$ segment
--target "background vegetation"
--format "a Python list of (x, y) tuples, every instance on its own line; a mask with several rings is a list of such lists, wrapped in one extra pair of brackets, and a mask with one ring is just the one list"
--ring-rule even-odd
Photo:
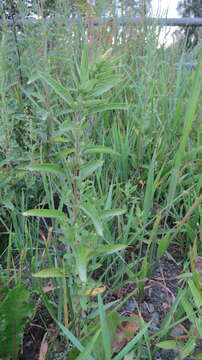
[[(200, 0), (181, 0), (183, 1), (179, 1), (178, 7), (178, 11), (181, 16), (184, 17), (202, 17), (202, 1)], [(183, 29), (183, 32), (186, 39), (186, 45), (188, 48), (193, 47), (200, 41), (202, 37), (200, 28), (192, 27), (192, 26), (187, 28), (187, 27)]]
[[(39, 317), (46, 334), (40, 338), (40, 359), (152, 359), (156, 359), (159, 348), (176, 350), (175, 359), (202, 358), (199, 342), (202, 337), (201, 256), (202, 252), (201, 171), (202, 134), (201, 121), (201, 47), (199, 43), (189, 54), (185, 51), (187, 43), (178, 43), (166, 49), (159, 42), (161, 29), (145, 24), (135, 28), (129, 24), (121, 26), (113, 22), (93, 27), (91, 19), (106, 12), (104, 2), (94, 5), (81, 2), (71, 5), (61, 0), (46, 9), (47, 3), (26, 3), (18, 1), (15, 7), (3, 1), (0, 35), (0, 224), (1, 235), (0, 303), (0, 359), (23, 359), (21, 352), (22, 344), (31, 323)], [(126, 319), (133, 324), (132, 335), (125, 335), (124, 341), (115, 346), (117, 331), (125, 320), (120, 313), (121, 307), (134, 295), (139, 306), (146, 296), (146, 288), (158, 261), (166, 257), (174, 261), (180, 268), (178, 291), (160, 326), (153, 334), (150, 330), (151, 321), (144, 319), (138, 309), (136, 318)], [(53, 11), (55, 23), (39, 21), (17, 25), (16, 14), (21, 18), (29, 15), (31, 4), (38, 17)], [(173, 339), (170, 332), (179, 324), (185, 328), (185, 337)], [(183, 61), (187, 56), (199, 64), (194, 72), (183, 66)], [(130, 4), (121, 3), (122, 14), (127, 14)], [(75, 21), (65, 23), (64, 16), (72, 15)], [(108, 1), (107, 13), (116, 11)], [(48, 316), (52, 319), (53, 327), (46, 326)], [(145, 17), (145, 7), (139, 7), (140, 14)], [(121, 290), (125, 296), (113, 298)], [(9, 16), (13, 22), (12, 28), (6, 20)], [(177, 249), (178, 258), (174, 257), (173, 248)]]

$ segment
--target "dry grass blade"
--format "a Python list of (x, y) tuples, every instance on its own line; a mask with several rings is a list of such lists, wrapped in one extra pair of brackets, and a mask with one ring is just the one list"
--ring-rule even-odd
[(48, 350), (48, 346), (47, 335), (48, 335), (46, 332), (42, 340), (40, 347), (40, 351), (38, 360), (45, 360), (46, 358), (46, 357)]

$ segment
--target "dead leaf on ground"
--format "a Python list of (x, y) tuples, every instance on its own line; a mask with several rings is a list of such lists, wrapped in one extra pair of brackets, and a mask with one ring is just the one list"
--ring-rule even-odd
[(59, 287), (54, 287), (51, 283), (50, 285), (44, 286), (42, 289), (44, 293), (50, 292), (55, 290)]
[(138, 320), (140, 320), (140, 317), (136, 314), (130, 314), (129, 318), (137, 319), (137, 322), (131, 321), (126, 321), (122, 322), (118, 328), (117, 328), (114, 341), (113, 342), (112, 347), (114, 351), (118, 351), (132, 339), (140, 329), (140, 324), (139, 326)]
[[(125, 336), (127, 341), (131, 341), (130, 340), (140, 329), (140, 327), (138, 322), (139, 321), (135, 322), (127, 321), (129, 322), (124, 322), (122, 326)], [(138, 320), (140, 319), (138, 315), (136, 314), (130, 314), (130, 318), (133, 318)]]
[(106, 286), (101, 286), (101, 287), (88, 290), (85, 291), (84, 295), (87, 296), (97, 296), (95, 295), (100, 294), (106, 291)]
[(117, 298), (121, 298), (127, 295), (129, 291), (128, 288), (128, 286), (126, 287), (121, 288), (114, 292), (113, 291), (113, 295), (117, 297)]

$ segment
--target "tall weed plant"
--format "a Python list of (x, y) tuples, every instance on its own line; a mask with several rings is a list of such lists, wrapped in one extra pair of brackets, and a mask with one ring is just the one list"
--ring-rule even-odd
[[(33, 216), (59, 219), (63, 235), (60, 240), (65, 244), (66, 252), (63, 258), (63, 268), (42, 270), (34, 275), (40, 277), (68, 277), (72, 287), (76, 287), (74, 291), (77, 300), (71, 300), (72, 304), (80, 302), (81, 307), (85, 306), (81, 300), (97, 286), (92, 280), (88, 279), (88, 263), (94, 259), (92, 267), (98, 268), (99, 264), (95, 259), (124, 249), (125, 245), (116, 243), (116, 241), (111, 242), (111, 238), (108, 234), (107, 219), (124, 214), (125, 210), (115, 209), (105, 209), (103, 201), (96, 198), (96, 189), (92, 187), (91, 180), (93, 173), (100, 170), (104, 164), (103, 156), (120, 156), (113, 149), (100, 144), (93, 144), (88, 137), (88, 121), (94, 114), (108, 110), (128, 109), (123, 103), (108, 103), (107, 92), (122, 81), (120, 74), (115, 73), (117, 58), (109, 58), (111, 51), (100, 56), (90, 63), (87, 44), (83, 49), (80, 64), (76, 63), (75, 70), (75, 89), (70, 90), (64, 87), (49, 75), (40, 72), (38, 76), (48, 84), (51, 88), (67, 105), (68, 120), (62, 123), (54, 133), (52, 141), (69, 145), (62, 148), (55, 155), (57, 162), (32, 164), (27, 166), (28, 170), (34, 172), (38, 171), (43, 174), (49, 174), (49, 181), (56, 176), (58, 180), (53, 180), (51, 187), (55, 183), (59, 199), (59, 209), (34, 209), (23, 212), (23, 216)], [(60, 210), (66, 205), (66, 213)]]

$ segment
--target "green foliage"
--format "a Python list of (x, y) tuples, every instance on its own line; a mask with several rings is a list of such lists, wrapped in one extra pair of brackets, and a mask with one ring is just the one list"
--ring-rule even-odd
[[(176, 348), (182, 358), (189, 356), (195, 357), (195, 345), (201, 337), (201, 240), (201, 157), (202, 147), (201, 124), (201, 102), (200, 66), (195, 72), (182, 67), (186, 55), (196, 62), (200, 59), (200, 47), (187, 55), (178, 43), (166, 48), (160, 45), (155, 26), (121, 26), (113, 23), (97, 25), (91, 34), (83, 15), (88, 9), (83, 6), (71, 6), (70, 2), (61, 0), (57, 2), (54, 25), (41, 21), (17, 27), (17, 48), (12, 30), (3, 23), (1, 30), (0, 73), (0, 224), (2, 255), (0, 260), (8, 280), (12, 271), (12, 286), (28, 279), (30, 287), (41, 294), (40, 299), (52, 317), (60, 336), (60, 344), (73, 348), (61, 357), (71, 359), (87, 359), (102, 360), (110, 357), (131, 359), (143, 356), (149, 359), (156, 358), (160, 348)], [(141, 328), (117, 355), (113, 348), (113, 341), (121, 319), (117, 311), (132, 295), (141, 302), (144, 298), (147, 281), (158, 258), (169, 256), (173, 246), (184, 250), (181, 260), (183, 271), (177, 278), (179, 282), (178, 294), (167, 312), (159, 330), (151, 334), (149, 325), (140, 320)], [(185, 319), (189, 324), (184, 341), (172, 339), (171, 333), (176, 324), (184, 324)], [(115, 11), (111, 1), (96, 2), (94, 10), (96, 14), (111, 14)], [(135, 282), (136, 290), (113, 303), (108, 302), (112, 297)], [(34, 10), (39, 16), (47, 16), (48, 2), (33, 2)], [(120, 1), (120, 12), (126, 15), (133, 10), (134, 1)], [(55, 358), (56, 338), (49, 346), (48, 358)], [(64, 26), (64, 18), (71, 12), (78, 22), (73, 21)], [(17, 4), (22, 16), (29, 12), (20, 0)], [(19, 317), (24, 320), (24, 308), (20, 307)], [(11, 289), (4, 288), (3, 300)], [(136, 13), (143, 15), (143, 9), (138, 8)], [(96, 300), (96, 294), (102, 294), (102, 299)], [(85, 39), (91, 35), (92, 42)], [(21, 70), (22, 82), (18, 79)]]
[(4, 359), (8, 357), (14, 360), (18, 360), (18, 355), (22, 342), (25, 325), (26, 325), (28, 320), (32, 317), (34, 313), (34, 309), (32, 304), (30, 304), (30, 292), (23, 286), (20, 285), (7, 292), (1, 301), (0, 308), (0, 358)]
[[(88, 183), (84, 181), (93, 175), (95, 171), (101, 168), (104, 164), (104, 160), (89, 160), (89, 155), (95, 158), (98, 154), (106, 154), (111, 156), (118, 155), (113, 149), (103, 146), (89, 146), (85, 138), (85, 133), (87, 116), (92, 113), (92, 103), (94, 107), (96, 97), (101, 97), (121, 80), (121, 76), (118, 73), (113, 79), (113, 73), (115, 69), (116, 59), (109, 59), (109, 53), (99, 57), (94, 64), (89, 63), (88, 56), (87, 47), (84, 46), (79, 67), (77, 67), (78, 81), (77, 86), (72, 93), (47, 74), (39, 73), (39, 77), (49, 85), (54, 91), (67, 105), (71, 110), (75, 126), (68, 123), (57, 131), (57, 135), (64, 131), (63, 135), (67, 142), (71, 141), (72, 135), (74, 140), (74, 150), (71, 154), (71, 162), (69, 162), (68, 157), (64, 156), (62, 165), (49, 163), (35, 164), (31, 164), (26, 167), (29, 171), (37, 171), (43, 174), (47, 174), (54, 182), (54, 177), (57, 176), (57, 185), (60, 189), (61, 199), (67, 191), (67, 183), (71, 187), (73, 192), (65, 202), (70, 209), (70, 217), (60, 210), (52, 209), (34, 209), (25, 211), (21, 214), (25, 216), (44, 217), (60, 220), (61, 231), (63, 232), (64, 236), (63, 242), (68, 246), (68, 250), (63, 259), (63, 265), (64, 269), (59, 268), (42, 270), (34, 274), (34, 277), (44, 278), (51, 277), (55, 278), (66, 277), (72, 279), (74, 291), (79, 291), (72, 303), (77, 302), (80, 306), (79, 311), (82, 313), (86, 308), (86, 303), (85, 294), (88, 288), (92, 287), (96, 287), (96, 283), (88, 278), (89, 269), (89, 263), (95, 259), (100, 257), (104, 257), (125, 249), (125, 244), (103, 244), (103, 240), (109, 242), (110, 235), (107, 233), (105, 224), (109, 218), (122, 215), (125, 211), (118, 209), (110, 209), (98, 211), (85, 194), (85, 189)], [(85, 351), (88, 355), (97, 338), (96, 336)], [(98, 106), (103, 102), (108, 103), (107, 99), (99, 100)], [(85, 85), (89, 78), (93, 85), (91, 86)], [(97, 107), (96, 112), (104, 111), (102, 107)], [(110, 103), (108, 109), (114, 108)], [(117, 108), (123, 105), (116, 104)]]
[[(200, 0), (180, 0), (177, 9), (181, 16), (184, 17), (191, 17), (189, 18), (196, 17), (202, 17), (202, 1)], [(187, 48), (192, 48), (197, 45), (200, 39), (200, 29), (197, 29), (199, 28), (192, 26), (188, 26), (190, 27), (186, 27), (183, 29), (184, 35), (186, 39), (186, 44)]]

